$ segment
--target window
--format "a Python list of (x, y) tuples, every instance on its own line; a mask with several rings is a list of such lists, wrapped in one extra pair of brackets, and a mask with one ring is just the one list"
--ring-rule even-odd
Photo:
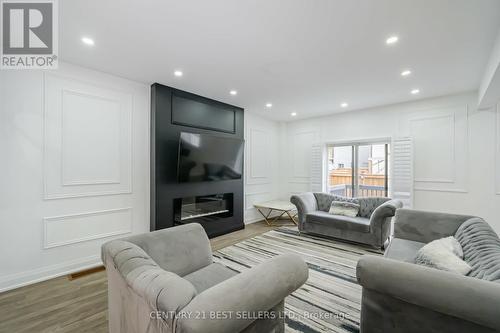
[(328, 166), (327, 189), (329, 193), (350, 197), (368, 197), (383, 196), (387, 197), (389, 192), (389, 181), (388, 177), (389, 173), (390, 145), (386, 142), (375, 143), (356, 143), (328, 146)]

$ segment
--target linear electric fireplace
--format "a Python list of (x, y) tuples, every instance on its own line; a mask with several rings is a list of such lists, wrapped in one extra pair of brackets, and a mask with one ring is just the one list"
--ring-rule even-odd
[(244, 228), (244, 148), (244, 110), (239, 107), (227, 104), (156, 83), (151, 86), (151, 199), (150, 230), (153, 231), (193, 222), (201, 224), (210, 239), (211, 238)]
[(214, 221), (219, 219), (233, 216), (233, 193), (223, 193), (221, 194), (216, 194), (178, 198), (174, 199), (174, 219), (177, 224), (183, 224), (193, 222), (202, 222)]

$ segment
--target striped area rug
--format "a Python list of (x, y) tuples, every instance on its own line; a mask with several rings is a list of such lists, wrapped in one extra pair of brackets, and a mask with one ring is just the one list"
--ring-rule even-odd
[(303, 234), (299, 234), (296, 228), (281, 228), (263, 234), (222, 249), (214, 253), (215, 261), (220, 262), (233, 269), (240, 272), (276, 255), (287, 253), (294, 253), (299, 255), (307, 262), (309, 269), (309, 280), (285, 300), (285, 310), (287, 314), (286, 325), (286, 333), (303, 332), (359, 332), (361, 288), (357, 283), (355, 269), (359, 257), (365, 254), (379, 255), (381, 253), (375, 249), (328, 239), (321, 238)]

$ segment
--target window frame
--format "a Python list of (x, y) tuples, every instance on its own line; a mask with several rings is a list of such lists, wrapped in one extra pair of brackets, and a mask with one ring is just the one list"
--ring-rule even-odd
[(379, 138), (377, 139), (367, 139), (350, 141), (332, 142), (326, 142), (326, 158), (325, 162), (326, 164), (325, 169), (327, 174), (325, 180), (327, 190), (329, 193), (329, 163), (328, 152), (329, 148), (340, 147), (352, 147), (351, 160), (352, 158), (352, 172), (351, 174), (352, 178), (351, 187), (352, 185), (351, 197), (357, 197), (359, 190), (359, 170), (358, 166), (359, 160), (359, 146), (376, 145), (385, 145), (385, 170), (384, 193), (385, 197), (390, 197), (390, 188), (389, 183), (391, 176), (392, 169), (389, 165), (389, 156), (392, 155), (392, 138)]

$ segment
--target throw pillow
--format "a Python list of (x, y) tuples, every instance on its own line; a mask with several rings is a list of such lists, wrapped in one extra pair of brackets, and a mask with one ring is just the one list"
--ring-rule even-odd
[(415, 263), (426, 266), (464, 275), (468, 274), (472, 270), (471, 266), (462, 259), (463, 253), (460, 243), (452, 236), (432, 241), (424, 246), (418, 251), (415, 259)]
[(332, 201), (329, 211), (329, 214), (336, 215), (341, 215), (346, 216), (353, 217), (357, 216), (358, 213), (360, 208), (360, 205), (355, 203), (342, 201)]

